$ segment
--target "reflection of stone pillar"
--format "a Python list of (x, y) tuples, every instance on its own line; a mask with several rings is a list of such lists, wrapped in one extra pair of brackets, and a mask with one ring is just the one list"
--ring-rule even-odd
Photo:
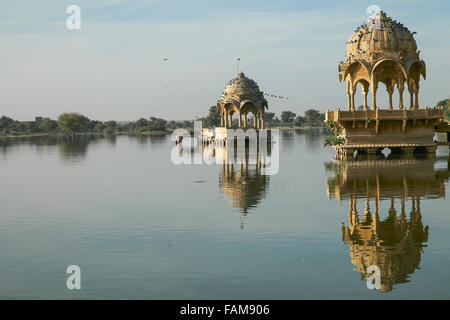
[(402, 147), (403, 151), (405, 155), (413, 155), (415, 148), (414, 146), (404, 146), (406, 147)]
[(367, 153), (369, 156), (373, 156), (376, 155), (376, 154), (378, 150), (378, 148), (377, 148), (370, 147), (366, 149)]
[(431, 154), (435, 154), (437, 149), (437, 148), (436, 144), (435, 146), (429, 146), (425, 147), (427, 152), (427, 153)]

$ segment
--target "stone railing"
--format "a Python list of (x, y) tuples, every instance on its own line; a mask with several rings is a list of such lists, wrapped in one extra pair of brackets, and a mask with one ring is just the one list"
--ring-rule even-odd
[(362, 111), (342, 111), (338, 109), (334, 111), (327, 111), (325, 114), (325, 121), (354, 121), (375, 120), (392, 120), (415, 119), (440, 118), (444, 115), (442, 108), (427, 108), (423, 109), (416, 109), (414, 110), (406, 109), (388, 110), (382, 109)]

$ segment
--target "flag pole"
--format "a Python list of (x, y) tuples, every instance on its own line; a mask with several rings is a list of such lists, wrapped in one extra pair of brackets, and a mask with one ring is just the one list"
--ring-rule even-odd
[(239, 74), (239, 66), (240, 58), (237, 58), (237, 74)]

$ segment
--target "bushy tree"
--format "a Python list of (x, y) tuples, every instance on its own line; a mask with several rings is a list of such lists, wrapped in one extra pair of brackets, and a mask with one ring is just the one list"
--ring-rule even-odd
[(264, 124), (266, 128), (274, 127), (275, 126), (274, 123), (275, 113), (271, 112), (265, 112), (264, 115)]
[(445, 108), (444, 109), (444, 115), (446, 120), (449, 121), (450, 121), (450, 99), (444, 99), (446, 100), (442, 100), (437, 103), (437, 106)]
[(309, 109), (305, 111), (305, 118), (307, 123), (311, 126), (323, 126), (323, 122), (325, 118), (325, 114), (324, 113), (320, 113), (318, 110), (314, 109)]
[(280, 116), (281, 118), (282, 123), (285, 124), (292, 125), (293, 121), (295, 118), (296, 114), (294, 112), (290, 111), (283, 111)]
[(80, 114), (76, 113), (64, 113), (58, 116), (58, 126), (62, 131), (69, 132), (72, 134), (72, 139), (74, 135), (74, 134), (78, 132), (82, 132), (86, 130), (88, 126), (90, 120), (86, 117)]
[(97, 121), (97, 122), (94, 127), (93, 130), (95, 132), (99, 132), (97, 133), (104, 132), (105, 128), (105, 125), (101, 122)]
[(47, 133), (54, 132), (56, 131), (58, 126), (56, 121), (46, 118), (41, 121), (38, 126), (38, 131)]
[(306, 124), (306, 120), (305, 117), (299, 116), (297, 116), (294, 121), (294, 125), (300, 127), (304, 126)]
[(116, 121), (108, 121), (104, 123), (104, 127), (105, 126), (103, 130), (104, 133), (115, 133), (117, 130), (118, 125), (117, 125)]
[(135, 122), (135, 126), (141, 128), (148, 127), (149, 123), (148, 119), (142, 118), (140, 119)]
[(208, 115), (205, 119), (204, 123), (202, 123), (203, 125), (208, 127), (219, 126), (220, 124), (220, 116), (217, 110), (217, 107), (215, 106), (211, 106), (209, 110)]
[(186, 121), (182, 121), (182, 127), (185, 128), (193, 128), (194, 124), (194, 122), (192, 121), (184, 120)]
[(154, 117), (151, 117), (148, 123), (148, 127), (150, 131), (165, 131), (166, 129), (167, 121), (163, 119)]
[(14, 124), (14, 120), (8, 117), (4, 116), (3, 115), (0, 119), (0, 131), (4, 132), (8, 132), (13, 128)]

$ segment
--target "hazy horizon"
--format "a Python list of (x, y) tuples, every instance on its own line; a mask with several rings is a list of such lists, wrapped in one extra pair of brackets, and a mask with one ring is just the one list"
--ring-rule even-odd
[[(448, 76), (450, 69), (448, 54), (450, 47), (449, 21), (450, 3), (413, 1), (399, 1), (393, 4), (388, 1), (367, 2), (343, 1), (337, 3), (329, 1), (299, 3), (295, 1), (230, 1), (219, 3), (203, 0), (188, 2), (178, 0), (168, 1), (57, 1), (44, 0), (37, 3), (30, 1), (0, 3), (0, 34), (3, 40), (0, 44), (0, 114), (20, 120), (30, 120), (37, 116), (56, 118), (62, 112), (79, 112), (94, 120), (132, 121), (140, 118), (159, 117), (171, 120), (185, 120), (205, 116), (210, 106), (214, 105), (230, 79), (236, 76), (236, 59), (241, 57), (240, 70), (256, 81), (263, 92), (290, 98), (289, 100), (268, 98), (270, 111), (279, 115), (282, 110), (290, 110), (302, 116), (305, 109), (314, 108), (321, 111), (346, 106), (345, 84), (338, 82), (337, 64), (345, 56), (345, 44), (355, 28), (366, 21), (368, 5), (377, 5), (391, 17), (417, 33), (415, 37), (422, 59), (427, 63), (427, 79), (420, 82), (420, 106), (435, 106), (438, 101), (449, 97)], [(81, 7), (81, 30), (68, 30), (66, 8), (73, 3)], [(381, 108), (387, 108), (387, 94), (381, 84), (377, 96)], [(361, 104), (361, 95), (358, 91), (356, 105)]]

